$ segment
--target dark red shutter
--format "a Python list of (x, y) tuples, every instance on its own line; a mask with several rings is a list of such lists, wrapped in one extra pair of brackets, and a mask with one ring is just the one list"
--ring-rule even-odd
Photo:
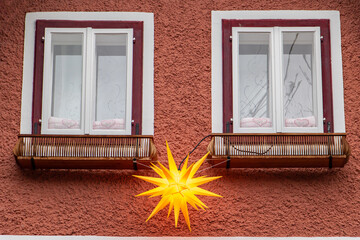
[(78, 21), (56, 20), (38, 20), (36, 23), (35, 46), (34, 77), (33, 102), (32, 117), (32, 130), (33, 134), (40, 134), (39, 118), (41, 120), (42, 102), (43, 70), (44, 52), (44, 43), (42, 39), (44, 36), (45, 28), (84, 28), (88, 27), (95, 28), (132, 28), (133, 30), (134, 41), (133, 50), (133, 79), (132, 102), (132, 120), (135, 120), (132, 124), (132, 134), (141, 134), (142, 130), (142, 100), (143, 66), (143, 22), (137, 21)]
[[(232, 44), (230, 39), (232, 27), (276, 27), (274, 26), (283, 27), (320, 27), (321, 35), (323, 37), (321, 47), (322, 78), (323, 108), (323, 116), (326, 120), (326, 124), (324, 124), (324, 132), (328, 132), (327, 127), (327, 123), (330, 122), (330, 132), (333, 132), (333, 104), (332, 95), (331, 60), (330, 29), (330, 21), (327, 19), (310, 19), (298, 20), (270, 19), (266, 20), (263, 19), (259, 20), (222, 20), (222, 32), (223, 66), (223, 132), (226, 132), (228, 124), (233, 115), (232, 98)], [(231, 123), (230, 132), (233, 132)]]
[(222, 39), (223, 45), (222, 43), (223, 49), (222, 47), (223, 55), (222, 54), (223, 62), (223, 132), (226, 133), (233, 132), (233, 126), (232, 122), (233, 114), (233, 100), (232, 93), (233, 95), (232, 86), (232, 42), (230, 38), (232, 32), (232, 28), (231, 21), (227, 20), (222, 20)]

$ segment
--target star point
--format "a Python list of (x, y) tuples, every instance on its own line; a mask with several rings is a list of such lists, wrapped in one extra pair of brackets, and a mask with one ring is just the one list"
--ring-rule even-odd
[(152, 197), (161, 196), (161, 199), (147, 219), (146, 222), (150, 220), (153, 216), (168, 205), (169, 205), (168, 218), (174, 209), (175, 227), (177, 227), (179, 216), (181, 211), (185, 219), (185, 221), (190, 231), (191, 231), (189, 214), (187, 204), (188, 203), (197, 210), (200, 208), (204, 210), (208, 207), (197, 197), (194, 195), (200, 195), (216, 197), (223, 197), (219, 195), (198, 187), (201, 185), (220, 178), (222, 176), (212, 177), (208, 177), (204, 176), (193, 178), (196, 173), (206, 158), (209, 153), (208, 153), (195, 163), (194, 163), (187, 167), (188, 163), (189, 155), (187, 157), (182, 168), (179, 171), (175, 162), (167, 142), (166, 142), (169, 170), (158, 161), (158, 166), (154, 165), (150, 166), (161, 178), (133, 175), (133, 176), (158, 186), (157, 187), (137, 195), (135, 196), (147, 196)]

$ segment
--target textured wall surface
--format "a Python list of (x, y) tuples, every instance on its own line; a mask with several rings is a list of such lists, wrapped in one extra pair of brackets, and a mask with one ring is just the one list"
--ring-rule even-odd
[[(145, 236), (360, 236), (360, 132), (359, 128), (360, 68), (360, 1), (356, 0), (276, 0), (202, 0), (194, 1), (172, 0), (105, 0), (0, 0), (0, 234), (8, 234)], [(212, 169), (202, 172), (208, 176), (223, 175), (222, 179), (206, 184), (204, 188), (223, 195), (223, 199), (204, 197), (200, 198), (210, 207), (206, 212), (190, 210), (192, 232), (188, 231), (184, 219), (180, 215), (180, 226), (175, 230), (172, 217), (166, 220), (166, 210), (162, 211), (145, 224), (145, 220), (160, 199), (137, 198), (133, 196), (148, 189), (153, 185), (132, 178), (133, 171), (66, 170), (58, 171), (46, 170), (28, 171), (20, 169), (16, 164), (12, 152), (20, 126), (20, 115), (24, 29), (26, 12), (47, 11), (133, 11), (154, 13), (155, 29), (155, 84), (155, 142), (159, 152), (159, 160), (166, 163), (165, 139), (167, 139), (175, 157), (179, 162), (203, 136), (211, 133), (211, 10), (274, 10), (278, 9), (297, 10), (340, 10), (341, 19), (346, 125), (348, 140), (352, 148), (352, 155), (345, 168), (332, 170), (296, 169), (257, 170), (247, 169), (238, 170)], [(208, 142), (204, 142), (191, 157), (194, 162), (203, 155)], [(155, 176), (151, 171), (141, 171), (136, 174)]]

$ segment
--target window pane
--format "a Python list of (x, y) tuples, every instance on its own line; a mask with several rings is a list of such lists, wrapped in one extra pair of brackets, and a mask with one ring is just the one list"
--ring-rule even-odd
[(52, 58), (53, 76), (52, 93), (51, 116), (48, 120), (48, 129), (79, 129), (81, 120), (82, 84), (82, 75), (83, 57), (82, 50), (83, 36), (82, 34), (64, 33), (53, 33), (51, 38), (52, 40)]
[(239, 80), (239, 100), (240, 126), (245, 128), (270, 127), (272, 126), (272, 121), (270, 101), (270, 79), (269, 42), (270, 33), (239, 33), (238, 72)]
[(95, 52), (96, 74), (96, 89), (95, 112), (95, 120), (93, 124), (93, 129), (125, 129), (127, 90), (127, 34), (122, 33), (120, 34), (96, 34), (95, 37), (96, 48)]
[(315, 86), (313, 76), (313, 61), (314, 63), (313, 54), (313, 44), (314, 32), (284, 32), (282, 36), (283, 38), (283, 83), (284, 88), (283, 95), (284, 99), (283, 103), (284, 111), (285, 127), (316, 127), (316, 115), (317, 117), (316, 109)]

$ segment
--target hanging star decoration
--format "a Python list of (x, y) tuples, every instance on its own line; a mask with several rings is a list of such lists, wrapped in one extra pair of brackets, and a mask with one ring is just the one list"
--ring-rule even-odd
[(188, 203), (197, 210), (200, 208), (204, 210), (208, 207), (197, 197), (194, 195), (202, 195), (216, 197), (223, 197), (219, 195), (203, 189), (197, 186), (199, 186), (222, 177), (221, 176), (213, 177), (206, 177), (204, 176), (193, 178), (195, 174), (206, 158), (209, 153), (208, 153), (195, 163), (187, 167), (188, 163), (189, 155), (187, 157), (181, 170), (178, 170), (171, 152), (167, 142), (166, 141), (169, 169), (165, 167), (158, 161), (159, 167), (153, 164), (151, 167), (161, 178), (134, 175), (134, 176), (143, 180), (159, 186), (155, 188), (137, 195), (135, 196), (151, 196), (149, 197), (161, 196), (161, 199), (146, 221), (150, 220), (153, 216), (168, 205), (169, 205), (168, 218), (173, 208), (174, 209), (175, 227), (177, 227), (180, 209), (184, 217), (189, 230), (191, 231), (190, 222), (187, 204)]

